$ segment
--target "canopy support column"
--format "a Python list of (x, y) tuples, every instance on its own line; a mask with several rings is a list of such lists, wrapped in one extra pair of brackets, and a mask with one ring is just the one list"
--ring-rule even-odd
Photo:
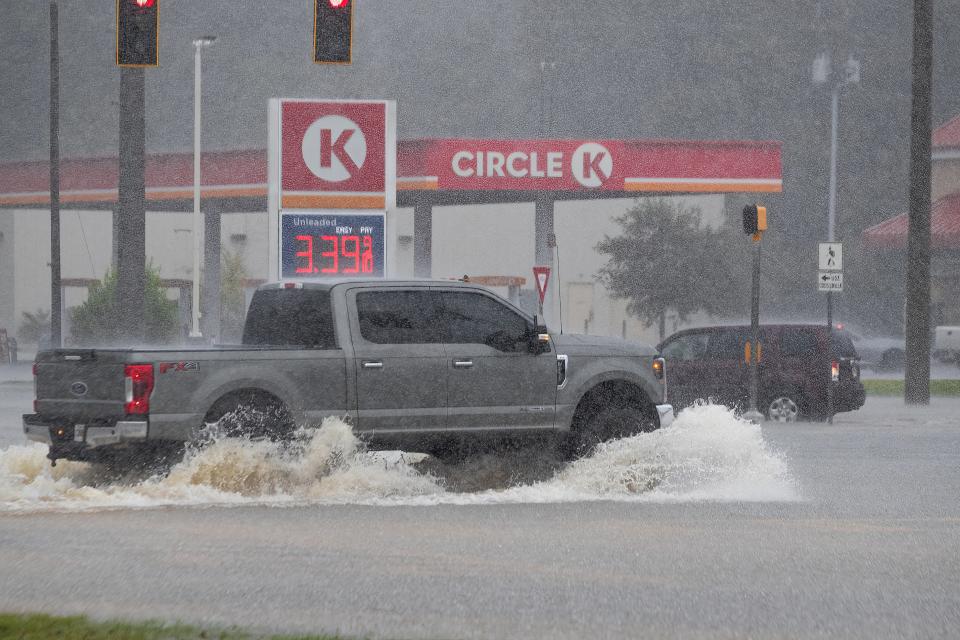
[(432, 202), (418, 201), (414, 207), (414, 275), (418, 278), (432, 278)]

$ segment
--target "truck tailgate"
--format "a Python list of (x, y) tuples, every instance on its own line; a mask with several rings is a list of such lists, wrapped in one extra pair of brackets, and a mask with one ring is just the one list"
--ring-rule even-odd
[(35, 365), (36, 399), (36, 412), (43, 415), (82, 420), (119, 418), (124, 416), (125, 390), (125, 351), (67, 349), (39, 353)]

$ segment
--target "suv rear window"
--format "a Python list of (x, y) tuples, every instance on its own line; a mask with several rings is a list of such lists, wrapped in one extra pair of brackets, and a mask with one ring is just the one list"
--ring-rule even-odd
[(834, 330), (832, 334), (833, 357), (850, 358), (856, 359), (858, 355), (850, 337), (845, 331), (839, 330)]
[(255, 292), (251, 302), (244, 329), (243, 345), (297, 347), (317, 349), (336, 349), (336, 344), (329, 290), (309, 289), (269, 289)]
[(663, 345), (662, 350), (662, 355), (668, 359), (682, 361), (694, 361), (702, 359), (706, 353), (709, 334), (705, 333), (688, 333), (677, 337)]

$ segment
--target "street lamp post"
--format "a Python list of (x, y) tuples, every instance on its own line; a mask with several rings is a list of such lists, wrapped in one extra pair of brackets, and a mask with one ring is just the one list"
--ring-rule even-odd
[[(860, 79), (860, 62), (849, 55), (841, 71), (837, 72), (833, 70), (829, 53), (823, 52), (815, 59), (813, 67), (813, 83), (819, 87), (831, 83), (831, 127), (830, 172), (828, 202), (828, 242), (835, 242), (837, 186), (837, 161), (839, 102), (840, 89), (849, 84), (858, 84)], [(832, 368), (828, 367), (827, 398), (827, 407), (828, 421), (832, 424), (833, 412)], [(833, 310), (832, 292), (827, 291), (827, 320), (828, 336), (832, 350)]]
[(837, 171), (838, 123), (839, 111), (839, 96), (841, 88), (849, 84), (858, 84), (860, 79), (860, 62), (849, 55), (841, 73), (832, 69), (831, 60), (829, 54), (824, 52), (817, 57), (813, 66), (813, 83), (819, 87), (831, 83), (831, 130), (830, 175), (828, 215), (828, 240), (832, 242), (835, 238)]
[(192, 324), (190, 334), (190, 338), (198, 338), (202, 336), (200, 329), (200, 271), (202, 246), (201, 241), (201, 232), (202, 224), (200, 208), (200, 194), (201, 172), (200, 166), (201, 154), (201, 50), (212, 45), (217, 36), (203, 36), (192, 41), (195, 49), (194, 92), (194, 181), (193, 252), (192, 297)]

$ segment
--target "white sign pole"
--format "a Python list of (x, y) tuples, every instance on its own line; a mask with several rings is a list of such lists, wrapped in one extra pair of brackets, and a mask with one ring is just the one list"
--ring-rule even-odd
[(268, 105), (268, 151), (267, 174), (268, 205), (267, 228), (267, 272), (269, 281), (275, 281), (279, 279), (279, 226), (280, 222), (279, 203), (279, 182), (280, 160), (279, 156), (280, 140), (280, 100), (276, 98), (271, 98)]

